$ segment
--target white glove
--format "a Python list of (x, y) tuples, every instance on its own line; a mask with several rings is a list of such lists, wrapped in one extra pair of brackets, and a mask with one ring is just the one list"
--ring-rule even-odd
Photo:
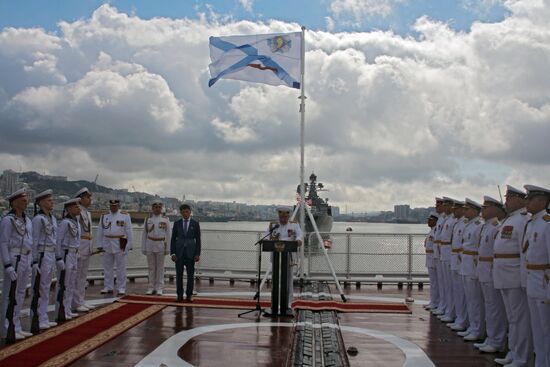
[(34, 272), (35, 270), (36, 274), (40, 274), (41, 273), (40, 268), (38, 263), (34, 263), (32, 266)]
[(9, 276), (12, 281), (16, 281), (17, 279), (17, 272), (16, 272), (14, 267), (12, 266), (8, 266), (10, 267), (6, 268), (6, 272), (7, 272)]
[(62, 259), (58, 259), (60, 260), (57, 260), (56, 265), (57, 263), (57, 267), (60, 271), (65, 270), (65, 264), (63, 260)]

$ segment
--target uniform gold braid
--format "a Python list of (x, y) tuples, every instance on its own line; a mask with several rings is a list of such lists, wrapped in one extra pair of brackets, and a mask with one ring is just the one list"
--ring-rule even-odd
[(105, 226), (104, 221), (104, 215), (101, 215), (100, 222), (101, 220), (101, 224), (103, 228), (104, 229), (106, 229), (104, 230), (111, 228), (112, 223), (110, 221), (107, 226)]
[(153, 222), (153, 224), (149, 229), (148, 225), (148, 221), (151, 217), (151, 215), (148, 215), (150, 216), (145, 219), (145, 223), (144, 227), (147, 234), (153, 231), (154, 229), (155, 224)]

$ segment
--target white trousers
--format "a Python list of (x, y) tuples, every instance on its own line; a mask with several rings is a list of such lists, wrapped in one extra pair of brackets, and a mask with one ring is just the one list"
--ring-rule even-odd
[(456, 318), (454, 323), (461, 326), (468, 327), (468, 316), (466, 300), (465, 294), (464, 287), (463, 277), (459, 274), (458, 270), (456, 271), (452, 271), (453, 291), (453, 303), (455, 308)]
[(434, 264), (434, 266), (429, 268), (428, 269), (429, 278), (430, 284), (430, 305), (435, 308), (439, 303), (439, 288), (437, 276), (437, 271), (436, 266), (438, 266)]
[[(65, 315), (69, 316), (71, 309), (72, 302), (76, 286), (77, 262), (77, 255), (74, 253), (68, 253), (65, 259), (65, 289), (63, 297), (63, 305), (65, 309)], [(55, 295), (56, 297), (56, 316), (58, 315), (58, 311), (57, 296), (59, 292), (59, 282), (57, 282)], [(58, 273), (58, 279), (60, 279), (61, 270)]]
[(76, 287), (74, 294), (72, 304), (72, 308), (75, 309), (81, 306), (85, 306), (85, 295), (87, 284), (87, 278), (90, 261), (90, 255), (83, 255), (79, 253), (77, 261)]
[(528, 297), (528, 301), (530, 313), (535, 356), (535, 367), (550, 367), (550, 304), (545, 304), (544, 300)]
[(446, 302), (445, 293), (445, 283), (444, 276), (443, 263), (439, 260), (434, 260), (437, 264), (436, 268), (437, 272), (437, 280), (439, 291), (439, 302), (436, 309), (440, 310), (445, 311), (447, 306)]
[(477, 336), (481, 338), (485, 335), (485, 317), (483, 295), (478, 280), (469, 276), (464, 276), (464, 286), (467, 306), (469, 326), (468, 329), (469, 333)]
[(520, 288), (511, 288), (507, 289), (501, 289), (501, 292), (509, 326), (509, 348), (512, 354), (514, 364), (519, 367), (527, 367), (532, 356), (533, 350), (530, 319), (530, 313), (526, 294), (524, 289)]
[[(50, 292), (51, 282), (54, 274), (56, 270), (56, 260), (54, 252), (44, 252), (44, 256), (40, 268), (41, 273), (40, 286), (40, 295), (38, 301), (38, 312), (39, 324), (42, 325), (48, 324), (49, 320), (47, 310), (50, 298)], [(31, 294), (31, 300), (32, 298), (32, 292)]]
[(443, 271), (444, 287), (444, 294), (446, 307), (445, 310), (445, 316), (454, 319), (455, 317), (455, 309), (453, 300), (452, 285), (452, 274), (450, 266), (450, 261), (441, 261), (442, 271)]
[(108, 290), (114, 290), (114, 265), (116, 265), (117, 272), (116, 276), (117, 280), (117, 292), (126, 292), (126, 254), (123, 252), (113, 253), (105, 252), (103, 255), (104, 277), (104, 288)]
[[(32, 255), (22, 255), (17, 270), (17, 282), (15, 298), (16, 302), (13, 319), (16, 332), (21, 331), (20, 312), (24, 301), (26, 286), (31, 281), (32, 266), (31, 268), (32, 260)], [(8, 326), (8, 321), (6, 317), (6, 313), (9, 302), (9, 294), (11, 283), (11, 279), (4, 268), (4, 277), (2, 293), (2, 304), (0, 318), (3, 322), (1, 323), (2, 327), (0, 331), (2, 336), (5, 336)], [(11, 263), (15, 268), (16, 260), (16, 255), (10, 254), (11, 258)]]
[(162, 291), (164, 286), (164, 274), (165, 270), (164, 265), (165, 256), (164, 252), (150, 252), (146, 254), (148, 266), (148, 290)]
[(485, 316), (487, 336), (487, 344), (488, 344), (498, 349), (504, 349), (507, 338), (507, 331), (508, 327), (505, 308), (500, 291), (495, 289), (492, 281), (488, 282), (480, 282), (484, 300), (485, 310)]

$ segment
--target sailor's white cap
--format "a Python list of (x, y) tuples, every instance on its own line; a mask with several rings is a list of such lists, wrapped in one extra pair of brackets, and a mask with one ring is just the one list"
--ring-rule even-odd
[(524, 189), (525, 188), (527, 192), (527, 196), (530, 197), (538, 195), (541, 195), (550, 197), (550, 189), (544, 188), (539, 186), (531, 185), (524, 185)]
[(455, 199), (445, 196), (443, 196), (442, 199), (444, 203), (454, 203), (455, 201)]
[(151, 203), (151, 205), (163, 205), (163, 202), (159, 199), (154, 199)]
[(86, 193), (91, 194), (91, 193), (87, 187), (83, 187), (74, 194), (74, 198), (76, 198), (80, 197), (84, 194)]
[(40, 193), (35, 196), (35, 202), (37, 202), (44, 198), (48, 197), (49, 196), (53, 195), (53, 190), (49, 189)]
[(502, 203), (498, 200), (492, 197), (488, 196), (484, 196), (483, 198), (484, 204), (485, 207), (486, 203), (489, 203), (495, 206), (497, 206), (501, 208), (503, 208), (503, 203)]
[(17, 190), (6, 197), (6, 198), (10, 203), (18, 198), (27, 194), (27, 189), (25, 188), (24, 188)]
[(80, 198), (73, 198), (64, 202), (63, 204), (65, 208), (69, 206), (79, 204), (80, 202)]
[(428, 219), (432, 218), (437, 219), (439, 218), (438, 214), (434, 211), (431, 211), (428, 216), (427, 219)]
[(277, 207), (277, 212), (285, 212), (289, 213), (291, 212), (291, 208), (288, 206), (281, 206)]
[(526, 193), (522, 190), (516, 188), (510, 185), (505, 186), (507, 187), (506, 196), (518, 196), (524, 198), (526, 195)]
[(454, 203), (454, 205), (452, 206), (457, 207), (463, 207), (465, 203), (463, 202), (465, 201), (455, 200)]
[(111, 205), (118, 205), (120, 204), (120, 200), (115, 198), (111, 199), (109, 201), (110, 206)]
[(483, 206), (479, 203), (469, 198), (465, 198), (465, 206), (473, 207), (473, 208), (477, 209), (481, 209), (482, 207)]
[(440, 197), (435, 197), (436, 204), (438, 202), (443, 202), (443, 199)]

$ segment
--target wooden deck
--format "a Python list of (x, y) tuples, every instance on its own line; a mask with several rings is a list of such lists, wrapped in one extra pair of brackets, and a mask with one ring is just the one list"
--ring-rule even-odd
[[(474, 349), (472, 343), (466, 342), (418, 304), (427, 299), (429, 287), (419, 290), (398, 289), (396, 285), (384, 287), (381, 291), (374, 286), (351, 287), (344, 289), (351, 297), (391, 297), (398, 301), (412, 296), (416, 301), (412, 306), (413, 314), (340, 314), (340, 324), (343, 328), (342, 333), (346, 347), (355, 346), (359, 352), (356, 356), (349, 356), (350, 366), (362, 366), (383, 367), (402, 366), (406, 359), (403, 348), (375, 334), (377, 332), (411, 342), (422, 349), (436, 366), (454, 367), (482, 366), (494, 366), (495, 355), (483, 354)], [(133, 366), (154, 350), (168, 338), (181, 331), (199, 327), (223, 324), (253, 323), (256, 319), (253, 313), (240, 318), (236, 316), (243, 311), (196, 308), (168, 307), (150, 318), (93, 351), (76, 362), (71, 366)], [(173, 353), (194, 366), (240, 366), (284, 366), (290, 349), (292, 327), (261, 326), (245, 327), (205, 333), (194, 337)], [(256, 289), (247, 282), (216, 281), (213, 285), (208, 281), (202, 281), (195, 287), (199, 293), (222, 292), (248, 292), (252, 294)], [(103, 285), (98, 282), (88, 288), (87, 296), (91, 300), (113, 297), (98, 294)], [(144, 293), (146, 286), (145, 280), (140, 279), (128, 284), (128, 293)], [(167, 283), (165, 294), (175, 293), (175, 283)], [(24, 330), (28, 330), (29, 320), (27, 316), (23, 320)], [(263, 318), (259, 324), (267, 324), (273, 320)], [(362, 333), (347, 330), (352, 327), (361, 329)], [(30, 301), (28, 297), (23, 308), (29, 308)], [(279, 321), (293, 322), (287, 318)]]

